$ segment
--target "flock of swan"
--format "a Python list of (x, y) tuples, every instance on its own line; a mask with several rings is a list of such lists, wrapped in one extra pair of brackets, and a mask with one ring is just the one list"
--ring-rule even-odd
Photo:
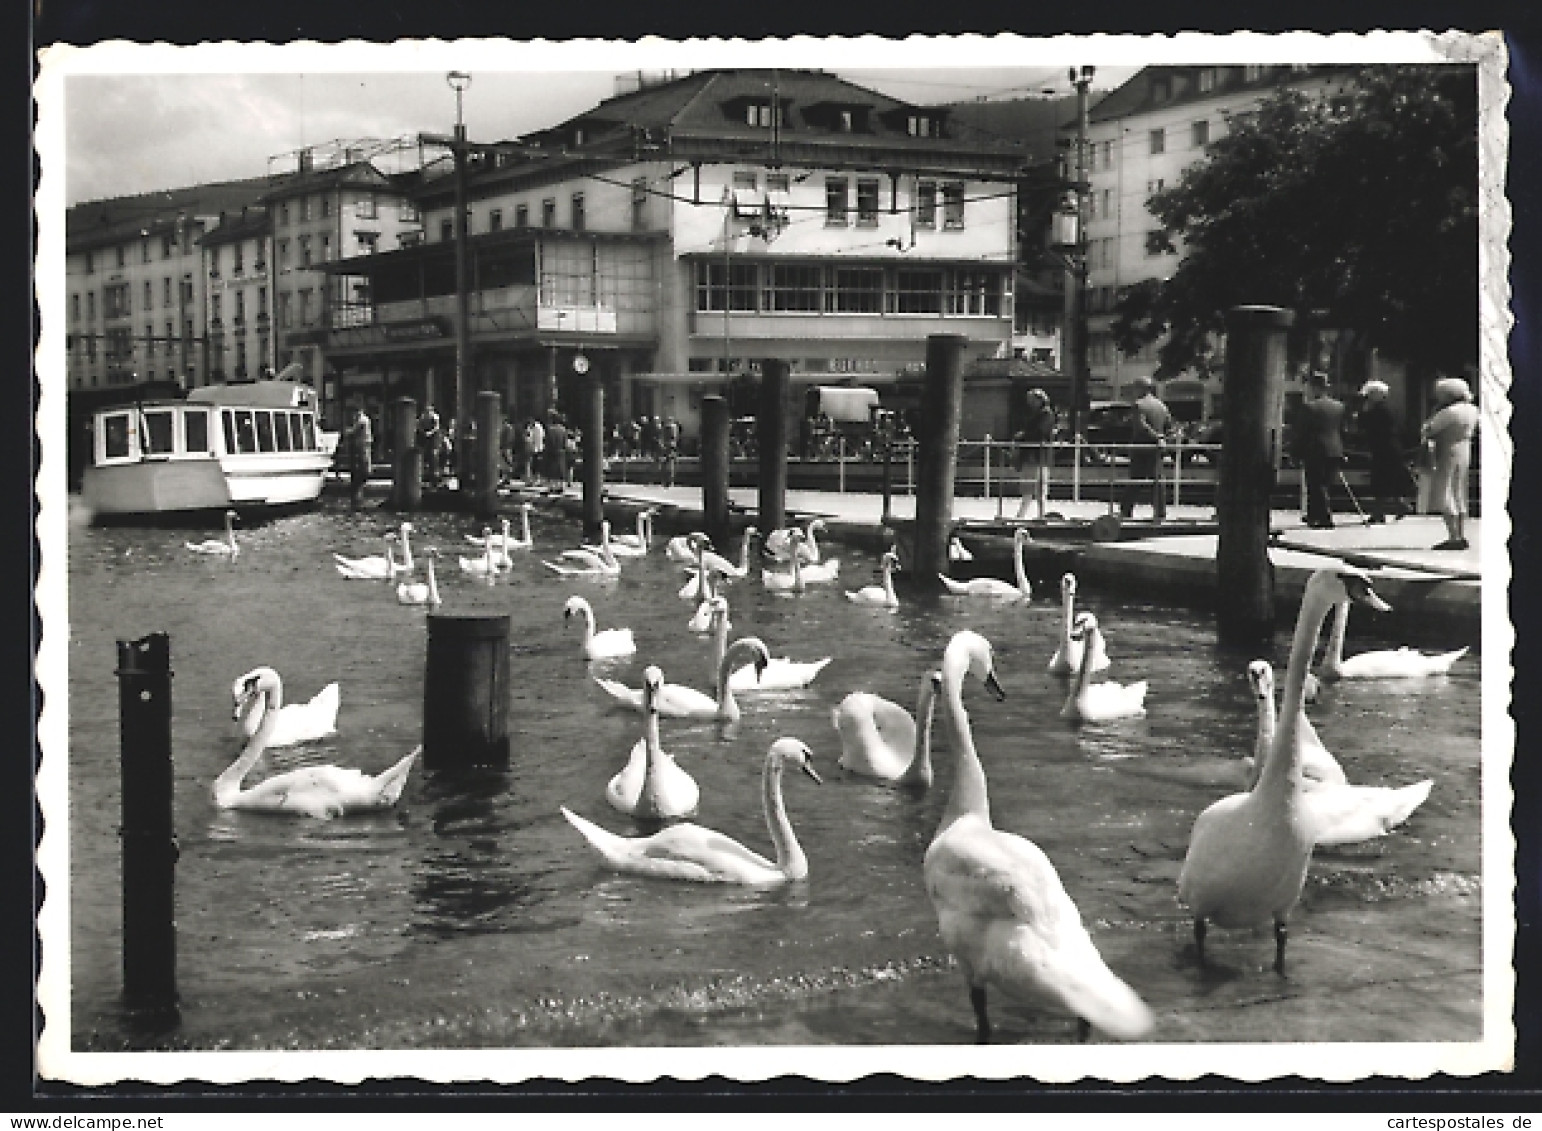
[[(948, 799), (921, 874), (943, 940), (964, 973), (980, 1042), (990, 1041), (987, 988), (1017, 1002), (1071, 1015), (1083, 1040), (1092, 1028), (1118, 1039), (1139, 1038), (1155, 1024), (1151, 1008), (1104, 962), (1050, 859), (1032, 841), (993, 826), (986, 777), (963, 700), (971, 678), (1004, 700), (989, 639), (969, 629), (953, 634), (937, 663), (920, 674), (915, 713), (867, 691), (852, 691), (830, 713), (842, 769), (853, 778), (924, 792), (932, 785), (931, 733), (938, 715), (955, 763)], [(1203, 966), (1208, 929), (1275, 928), (1277, 971), (1284, 972), (1288, 920), (1301, 895), (1314, 847), (1381, 837), (1408, 818), (1430, 794), (1431, 780), (1399, 788), (1352, 784), (1307, 719), (1309, 668), (1324, 620), (1336, 614), (1320, 676), (1324, 680), (1414, 677), (1448, 672), (1467, 649), (1429, 656), (1407, 648), (1342, 656), (1350, 605), (1387, 609), (1364, 570), (1342, 564), (1313, 574), (1305, 587), (1277, 710), (1271, 665), (1255, 660), (1246, 673), (1257, 703), (1257, 728), (1245, 788), (1213, 803), (1195, 818), (1176, 893), (1192, 919), (1196, 957)], [(619, 836), (565, 805), (559, 811), (607, 865), (622, 872), (673, 880), (771, 886), (806, 879), (810, 866), (788, 816), (781, 785), (789, 767), (821, 785), (813, 748), (802, 737), (779, 736), (764, 754), (761, 803), (774, 854), (770, 859), (724, 834), (690, 821), (703, 805), (702, 789), (663, 746), (660, 718), (732, 721), (742, 716), (736, 693), (807, 687), (832, 661), (774, 658), (763, 640), (750, 634), (730, 641), (728, 583), (757, 577), (767, 589), (786, 593), (836, 577), (839, 563), (820, 554), (817, 520), (806, 529), (772, 531), (762, 545), (777, 568), (751, 569), (751, 528), (735, 563), (713, 552), (708, 537), (694, 532), (669, 541), (667, 558), (695, 572), (680, 597), (699, 603), (688, 628), (710, 634), (711, 693), (667, 681), (659, 665), (648, 664), (637, 689), (591, 670), (592, 681), (614, 704), (643, 714), (642, 732), (600, 794), (617, 813), (665, 824), (647, 836)], [(286, 705), (278, 672), (260, 666), (231, 685), (243, 751), (213, 785), (219, 807), (325, 818), (395, 806), (421, 746), (375, 777), (335, 766), (308, 767), (241, 786), (266, 749), (323, 739), (335, 733), (340, 693), (332, 683), (308, 703)], [(1076, 605), (1076, 578), (1061, 578), (1059, 636), (1046, 671), (1068, 679), (1062, 717), (1074, 723), (1101, 723), (1144, 715), (1147, 684), (1091, 679), (1113, 665), (1098, 619)], [(645, 556), (652, 548), (652, 513), (643, 511), (635, 535), (614, 538), (602, 523), (600, 545), (565, 551), (546, 567), (561, 576), (615, 577), (622, 559)], [(598, 628), (590, 600), (574, 594), (563, 605), (563, 620), (582, 622), (581, 655), (597, 665), (637, 656), (638, 644), (629, 627)], [(342, 578), (393, 581), (414, 571), (408, 522), (386, 535), (383, 557), (335, 558)], [(511, 553), (531, 547), (528, 503), (521, 511), (522, 533), (468, 535), (483, 554), (459, 560), (465, 575), (492, 578), (513, 566)], [(1011, 604), (1030, 600), (1021, 533), (1014, 539), (1015, 583), (948, 585), (949, 594)], [(894, 609), (897, 556), (892, 550), (881, 558), (882, 585), (845, 592), (851, 602)], [(401, 581), (397, 600), (432, 607), (441, 602), (430, 549), (425, 582)], [(237, 553), (227, 518), (227, 554)]]

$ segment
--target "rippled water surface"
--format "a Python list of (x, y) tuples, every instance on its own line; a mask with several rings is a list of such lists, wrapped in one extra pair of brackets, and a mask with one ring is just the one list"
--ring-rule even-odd
[[(322, 822), (216, 810), (210, 783), (240, 750), (230, 724), (230, 681), (260, 663), (280, 670), (289, 702), (340, 680), (343, 700), (335, 739), (266, 755), (253, 776), (319, 761), (379, 772), (420, 742), (426, 614), (395, 603), (393, 586), (341, 579), (330, 553), (377, 554), (388, 517), (329, 508), (244, 529), (236, 563), (188, 554), (185, 531), (71, 525), (69, 654), (72, 1037), (75, 1047), (397, 1047), (632, 1044), (947, 1043), (973, 1039), (969, 998), (940, 941), (920, 870), (953, 774), (939, 731), (937, 786), (917, 797), (844, 776), (829, 712), (849, 690), (871, 690), (913, 708), (918, 681), (960, 627), (988, 635), (1009, 700), (999, 704), (972, 683), (965, 693), (998, 827), (1030, 837), (1050, 856), (1107, 960), (1158, 1013), (1153, 1039), (1171, 1041), (1473, 1040), (1480, 1030), (1479, 663), (1469, 656), (1451, 676), (1418, 684), (1333, 686), (1312, 712), (1320, 734), (1356, 782), (1400, 785), (1432, 777), (1434, 792), (1407, 825), (1378, 842), (1317, 852), (1292, 928), (1289, 979), (1275, 976), (1270, 933), (1212, 931), (1210, 970), (1195, 967), (1189, 926), (1174, 893), (1193, 817), (1240, 783), (1239, 757), (1251, 749), (1255, 715), (1240, 656), (1216, 650), (1208, 616), (1082, 592), (1106, 631), (1118, 681), (1150, 680), (1146, 719), (1074, 731), (1058, 718), (1064, 685), (1043, 671), (1055, 645), (1057, 609), (1048, 600), (1017, 609), (953, 600), (877, 612), (848, 604), (841, 590), (872, 583), (875, 557), (836, 545), (844, 582), (787, 598), (742, 581), (730, 590), (735, 635), (759, 634), (779, 657), (835, 659), (806, 692), (743, 697), (737, 726), (663, 720), (663, 745), (702, 787), (699, 821), (770, 855), (758, 791), (763, 755), (774, 738), (794, 734), (813, 747), (825, 784), (789, 775), (786, 806), (811, 863), (809, 881), (766, 892), (634, 878), (610, 873), (557, 811), (561, 803), (621, 834), (640, 831), (606, 804), (602, 790), (641, 731), (639, 716), (612, 708), (594, 684), (561, 608), (573, 592), (590, 598), (602, 626), (632, 626), (640, 656), (607, 667), (634, 687), (649, 662), (673, 681), (708, 688), (706, 641), (685, 631), (692, 607), (675, 596), (682, 577), (657, 549), (610, 582), (556, 578), (538, 558), (579, 542), (577, 522), (538, 513), (532, 553), (492, 586), (463, 577), (454, 561), (472, 524), (459, 516), (418, 515), (413, 548), (443, 547), (445, 612), (510, 613), (513, 759), (509, 773), (451, 787), (414, 771), (399, 813)], [(180, 1026), (150, 1037), (121, 1014), (118, 721), (115, 641), (160, 630), (172, 638)], [(994, 1000), (1001, 1040), (1069, 1041), (1072, 1022)]]

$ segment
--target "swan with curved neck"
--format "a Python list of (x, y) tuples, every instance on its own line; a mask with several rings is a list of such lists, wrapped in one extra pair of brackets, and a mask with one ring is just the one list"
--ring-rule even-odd
[(607, 801), (619, 811), (642, 818), (669, 819), (693, 815), (699, 803), (699, 789), (696, 782), (661, 748), (657, 699), (664, 685), (663, 674), (657, 666), (649, 666), (643, 673), (644, 708), (645, 718), (644, 733), (632, 748), (626, 767), (612, 778), (606, 789)]
[(854, 603), (891, 609), (899, 608), (899, 601), (893, 586), (892, 574), (900, 569), (898, 555), (892, 551), (886, 551), (881, 560), (881, 584), (877, 586), (867, 586), (855, 591), (846, 591), (847, 598)]
[(943, 939), (965, 976), (976, 1018), (977, 1041), (988, 1044), (992, 1032), (987, 1012), (987, 986), (1015, 1000), (1062, 1010), (1076, 1016), (1083, 1037), (1091, 1025), (1124, 1040), (1148, 1033), (1154, 1018), (1143, 1002), (1103, 961), (1051, 862), (1031, 840), (992, 827), (985, 774), (978, 758), (961, 693), (966, 675), (980, 679), (999, 697), (1005, 696), (995, 678), (991, 644), (977, 633), (966, 631), (955, 634), (943, 655), (941, 700), (943, 723), (955, 760), (954, 782), (938, 830), (924, 857), (924, 878)]
[[(1075, 598), (1077, 590), (1075, 574), (1068, 572), (1061, 578), (1062, 618), (1060, 643), (1048, 666), (1050, 674), (1065, 675), (1078, 673), (1082, 665), (1082, 657), (1086, 639), (1073, 636)], [(1090, 671), (1096, 673), (1107, 669), (1112, 665), (1104, 646), (1104, 638), (1100, 632), (1093, 637), (1094, 650)]]
[[(742, 715), (730, 685), (731, 666), (741, 653), (750, 655), (756, 667), (763, 669), (770, 660), (770, 655), (763, 641), (756, 637), (742, 637), (727, 648), (718, 668), (715, 698), (689, 687), (666, 683), (660, 691), (657, 701), (659, 713), (665, 717), (680, 718), (712, 718), (724, 721), (735, 721)], [(618, 703), (637, 710), (645, 709), (642, 689), (631, 689), (616, 681), (596, 677), (595, 683)]]
[(246, 699), (257, 697), (267, 698), (260, 723), (233, 764), (220, 774), (214, 784), (215, 802), (220, 808), (312, 817), (320, 819), (391, 808), (398, 802), (411, 767), (423, 748), (418, 747), (380, 775), (368, 776), (355, 769), (332, 766), (309, 766), (271, 777), (246, 790), (240, 785), (269, 745), (278, 721), (281, 692), (276, 672), (260, 668), (245, 677), (235, 714), (238, 719), (247, 708)]
[[(763, 585), (766, 589), (779, 592), (803, 592), (805, 588), (804, 565), (801, 556), (794, 552), (790, 554), (790, 570), (786, 572), (763, 569), (761, 575)], [(804, 536), (801, 531), (794, 530), (789, 533), (790, 544), (794, 547), (800, 546)]]
[(562, 562), (542, 561), (547, 568), (563, 576), (616, 577), (620, 575), (620, 564), (612, 553), (609, 535), (609, 522), (601, 520), (601, 543), (598, 550), (586, 547), (561, 551)]
[(1093, 659), (1101, 649), (1101, 633), (1096, 618), (1092, 613), (1085, 611), (1077, 615), (1071, 639), (1082, 643), (1082, 662), (1062, 709), (1061, 716), (1074, 722), (1103, 722), (1145, 715), (1144, 700), (1148, 685), (1144, 680), (1124, 686), (1112, 680), (1093, 684), (1091, 677)]
[[(243, 738), (251, 738), (270, 714), (275, 718), (265, 744), (270, 748), (285, 747), (328, 737), (336, 733), (336, 720), (340, 703), (340, 685), (335, 682), (328, 684), (307, 703), (284, 704), (281, 678), (272, 667), (259, 667), (240, 676), (232, 684), (234, 715)], [(251, 695), (249, 689), (254, 679), (264, 680), (270, 689), (267, 695)]]
[(932, 671), (922, 678), (915, 718), (902, 707), (869, 692), (849, 693), (832, 712), (831, 720), (841, 740), (842, 752), (838, 764), (851, 773), (904, 786), (930, 787), (933, 777), (931, 758), (931, 732), (936, 702), (942, 687), (941, 671)]
[(737, 565), (704, 547), (700, 549), (698, 567), (717, 572), (728, 580), (739, 580), (748, 576), (750, 569), (750, 552), (753, 539), (758, 535), (758, 530), (752, 525), (745, 529), (741, 542), (739, 561)]
[(762, 795), (765, 818), (775, 851), (775, 860), (769, 860), (720, 833), (691, 823), (675, 824), (648, 837), (626, 838), (614, 835), (561, 806), (563, 815), (610, 865), (627, 873), (686, 881), (770, 885), (806, 879), (809, 865), (788, 819), (782, 794), (783, 767), (794, 766), (819, 784), (820, 778), (813, 766), (813, 754), (805, 744), (795, 738), (781, 738), (772, 743), (763, 768)]
[(695, 568), (688, 571), (688, 580), (679, 591), (679, 597), (684, 600), (706, 602), (728, 578), (720, 570), (708, 566), (707, 561), (709, 556), (719, 562), (725, 561), (716, 555), (708, 555), (706, 547), (711, 544), (705, 536), (692, 536), (691, 544), (696, 555)]
[(479, 558), (468, 559), (464, 557), (459, 557), (459, 564), (462, 572), (492, 582), (496, 580), (499, 569), (499, 560), (495, 553), (490, 528), (483, 526), (483, 555)]
[(438, 606), (442, 600), (437, 584), (435, 565), (440, 551), (432, 547), (427, 550), (427, 578), (425, 582), (400, 582), (397, 587), (397, 599), (400, 604)]
[[(1318, 745), (1319, 754), (1327, 758), (1338, 775), (1336, 779), (1325, 780), (1315, 775), (1315, 766), (1304, 757), (1301, 801), (1315, 846), (1332, 846), (1360, 842), (1385, 835), (1393, 828), (1403, 823), (1427, 798), (1434, 783), (1429, 779), (1401, 788), (1350, 785), (1334, 758)], [(1273, 695), (1273, 674), (1271, 666), (1262, 660), (1250, 663), (1248, 672), (1259, 708), (1254, 783), (1277, 726)]]
[(186, 547), (190, 552), (213, 556), (223, 556), (234, 560), (239, 554), (239, 546), (234, 535), (233, 522), (239, 518), (238, 513), (232, 509), (227, 509), (223, 516), (225, 535), (223, 539), (210, 539), (200, 542), (185, 542)]
[(637, 648), (631, 628), (612, 628), (597, 632), (593, 610), (589, 602), (581, 596), (572, 596), (566, 602), (563, 615), (565, 621), (577, 616), (581, 617), (586, 627), (581, 647), (587, 659), (592, 660), (614, 659), (635, 654)]
[[(1256, 785), (1270, 748), (1276, 728), (1273, 668), (1267, 661), (1256, 660), (1249, 663), (1247, 674), (1257, 702), (1259, 721), (1254, 756), (1242, 759), (1247, 771), (1246, 788), (1250, 790)], [(1347, 784), (1347, 778), (1336, 758), (1324, 747), (1304, 710), (1300, 720), (1302, 753), (1301, 760), (1304, 785), (1308, 787), (1319, 784)]]
[(393, 580), (403, 569), (395, 559), (394, 546), (398, 536), (393, 532), (389, 532), (382, 536), (386, 544), (386, 552), (384, 556), (373, 556), (356, 559), (350, 559), (334, 553), (335, 564), (339, 574), (347, 579), (380, 580)]
[(699, 634), (705, 634), (713, 631), (713, 619), (714, 601), (720, 594), (718, 580), (715, 575), (709, 574), (707, 580), (707, 597), (699, 603), (696, 611), (688, 623), (688, 631)]
[(710, 548), (710, 540), (702, 531), (673, 536), (666, 545), (665, 553), (668, 560), (689, 568), (699, 568), (697, 542), (699, 542)]
[(1322, 622), (1336, 602), (1346, 597), (1384, 611), (1388, 609), (1363, 571), (1344, 565), (1314, 572), (1304, 590), (1286, 673), (1279, 725), (1252, 791), (1221, 798), (1196, 818), (1178, 884), (1179, 897), (1193, 915), (1197, 960), (1203, 965), (1207, 921), (1223, 928), (1248, 928), (1272, 919), (1276, 937), (1275, 970), (1283, 975), (1288, 916), (1300, 898), (1310, 860), (1314, 837), (1302, 800), (1302, 727), (1305, 675)]
[[(735, 691), (776, 691), (795, 690), (808, 686), (832, 660), (830, 656), (813, 662), (800, 662), (785, 658), (772, 657), (763, 666), (753, 662), (731, 672), (728, 685)], [(719, 596), (711, 601), (713, 625), (712, 672), (718, 671), (726, 651), (729, 625), (729, 606), (726, 598)]]
[(1346, 599), (1338, 603), (1329, 641), (1318, 669), (1323, 680), (1416, 678), (1449, 673), (1453, 665), (1470, 650), (1466, 647), (1440, 654), (1424, 654), (1408, 647), (1363, 652), (1346, 659), (1343, 652), (1351, 601)]
[[(826, 529), (825, 519), (815, 518), (810, 520), (801, 532), (795, 527), (785, 528), (772, 532), (766, 539), (766, 550), (779, 561), (786, 561), (795, 554), (806, 564), (818, 564), (822, 559), (816, 535), (818, 531)], [(791, 537), (795, 533), (801, 534), (801, 541), (796, 541)]]
[(975, 597), (1025, 603), (1031, 599), (1031, 586), (1027, 577), (1024, 556), (1024, 548), (1031, 539), (1026, 528), (1019, 527), (1013, 532), (1013, 547), (1015, 584), (1010, 584), (995, 578), (975, 578), (965, 582), (956, 581), (942, 574), (938, 576), (949, 595)]
[(645, 508), (638, 511), (636, 517), (636, 533), (627, 533), (613, 534), (611, 538), (612, 553), (619, 557), (638, 557), (645, 556), (651, 547), (652, 531), (652, 517), (656, 512), (654, 508)]

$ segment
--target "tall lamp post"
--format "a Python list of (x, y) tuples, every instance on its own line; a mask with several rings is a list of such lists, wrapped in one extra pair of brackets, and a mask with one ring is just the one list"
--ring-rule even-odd
[(446, 76), (447, 83), (455, 91), (457, 108), (452, 147), (455, 182), (454, 200), (455, 210), (456, 322), (454, 379), (457, 479), (463, 490), (473, 463), (467, 442), (471, 417), (469, 400), (471, 364), (471, 348), (469, 328), (469, 290), (466, 203), (467, 137), (463, 119), (463, 94), (472, 82), (471, 74), (452, 70)]
[(1075, 216), (1074, 239), (1067, 304), (1068, 322), (1072, 338), (1070, 357), (1072, 384), (1072, 403), (1070, 409), (1070, 425), (1073, 436), (1079, 435), (1089, 393), (1087, 306), (1088, 244), (1086, 230), (1088, 215), (1088, 89), (1096, 70), (1092, 65), (1069, 69), (1069, 77), (1077, 92), (1077, 134), (1074, 165)]

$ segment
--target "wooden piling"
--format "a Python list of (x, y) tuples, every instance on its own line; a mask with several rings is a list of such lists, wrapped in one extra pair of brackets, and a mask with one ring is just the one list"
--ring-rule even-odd
[(132, 1007), (152, 1010), (174, 1008), (177, 997), (174, 874), (178, 851), (173, 822), (173, 775), (171, 733), (171, 673), (169, 665), (169, 637), (162, 632), (138, 640), (117, 642), (120, 715), (122, 878), (124, 999)]
[(1268, 551), (1271, 494), (1280, 460), (1287, 332), (1295, 320), (1293, 312), (1270, 306), (1238, 306), (1227, 312), (1225, 424), (1216, 496), (1219, 531), (1216, 565), (1216, 602), (1218, 637), (1222, 643), (1248, 647), (1270, 643), (1275, 628), (1273, 568)]
[(604, 393), (602, 379), (598, 373), (590, 372), (584, 379), (581, 427), (583, 468), (582, 488), (583, 492), (582, 518), (585, 537), (598, 543), (603, 516), (604, 476)]
[(417, 405), (414, 399), (406, 397), (396, 399), (393, 423), (393, 482), (391, 500), (393, 509), (400, 512), (410, 512), (418, 510), (421, 504), (421, 454), (416, 442)]
[(730, 422), (728, 402), (721, 396), (705, 396), (702, 400), (701, 462), (704, 532), (719, 546), (725, 546), (731, 534), (729, 518), (729, 442)]
[(767, 359), (762, 362), (762, 371), (759, 410), (757, 421), (757, 441), (759, 449), (758, 522), (764, 532), (786, 527), (785, 500), (787, 478), (786, 425), (786, 404), (790, 382), (790, 364), (783, 359)]
[(940, 334), (927, 337), (925, 378), (917, 440), (919, 445), (916, 493), (916, 516), (913, 545), (913, 582), (921, 592), (934, 592), (942, 588), (937, 576), (949, 569), (947, 550), (952, 524), (952, 507), (963, 395), (962, 356), (967, 339), (963, 335)]
[(497, 391), (485, 390), (477, 393), (476, 406), (477, 442), (473, 457), (475, 461), (474, 491), (475, 495), (475, 510), (478, 517), (485, 520), (495, 517), (498, 509), (499, 457), (499, 439), (502, 423), (501, 396)]
[(423, 738), (425, 770), (454, 772), (481, 766), (507, 767), (509, 760), (508, 713), (509, 691), (509, 616), (453, 616), (438, 614), (428, 616), (427, 654), (424, 690)]

